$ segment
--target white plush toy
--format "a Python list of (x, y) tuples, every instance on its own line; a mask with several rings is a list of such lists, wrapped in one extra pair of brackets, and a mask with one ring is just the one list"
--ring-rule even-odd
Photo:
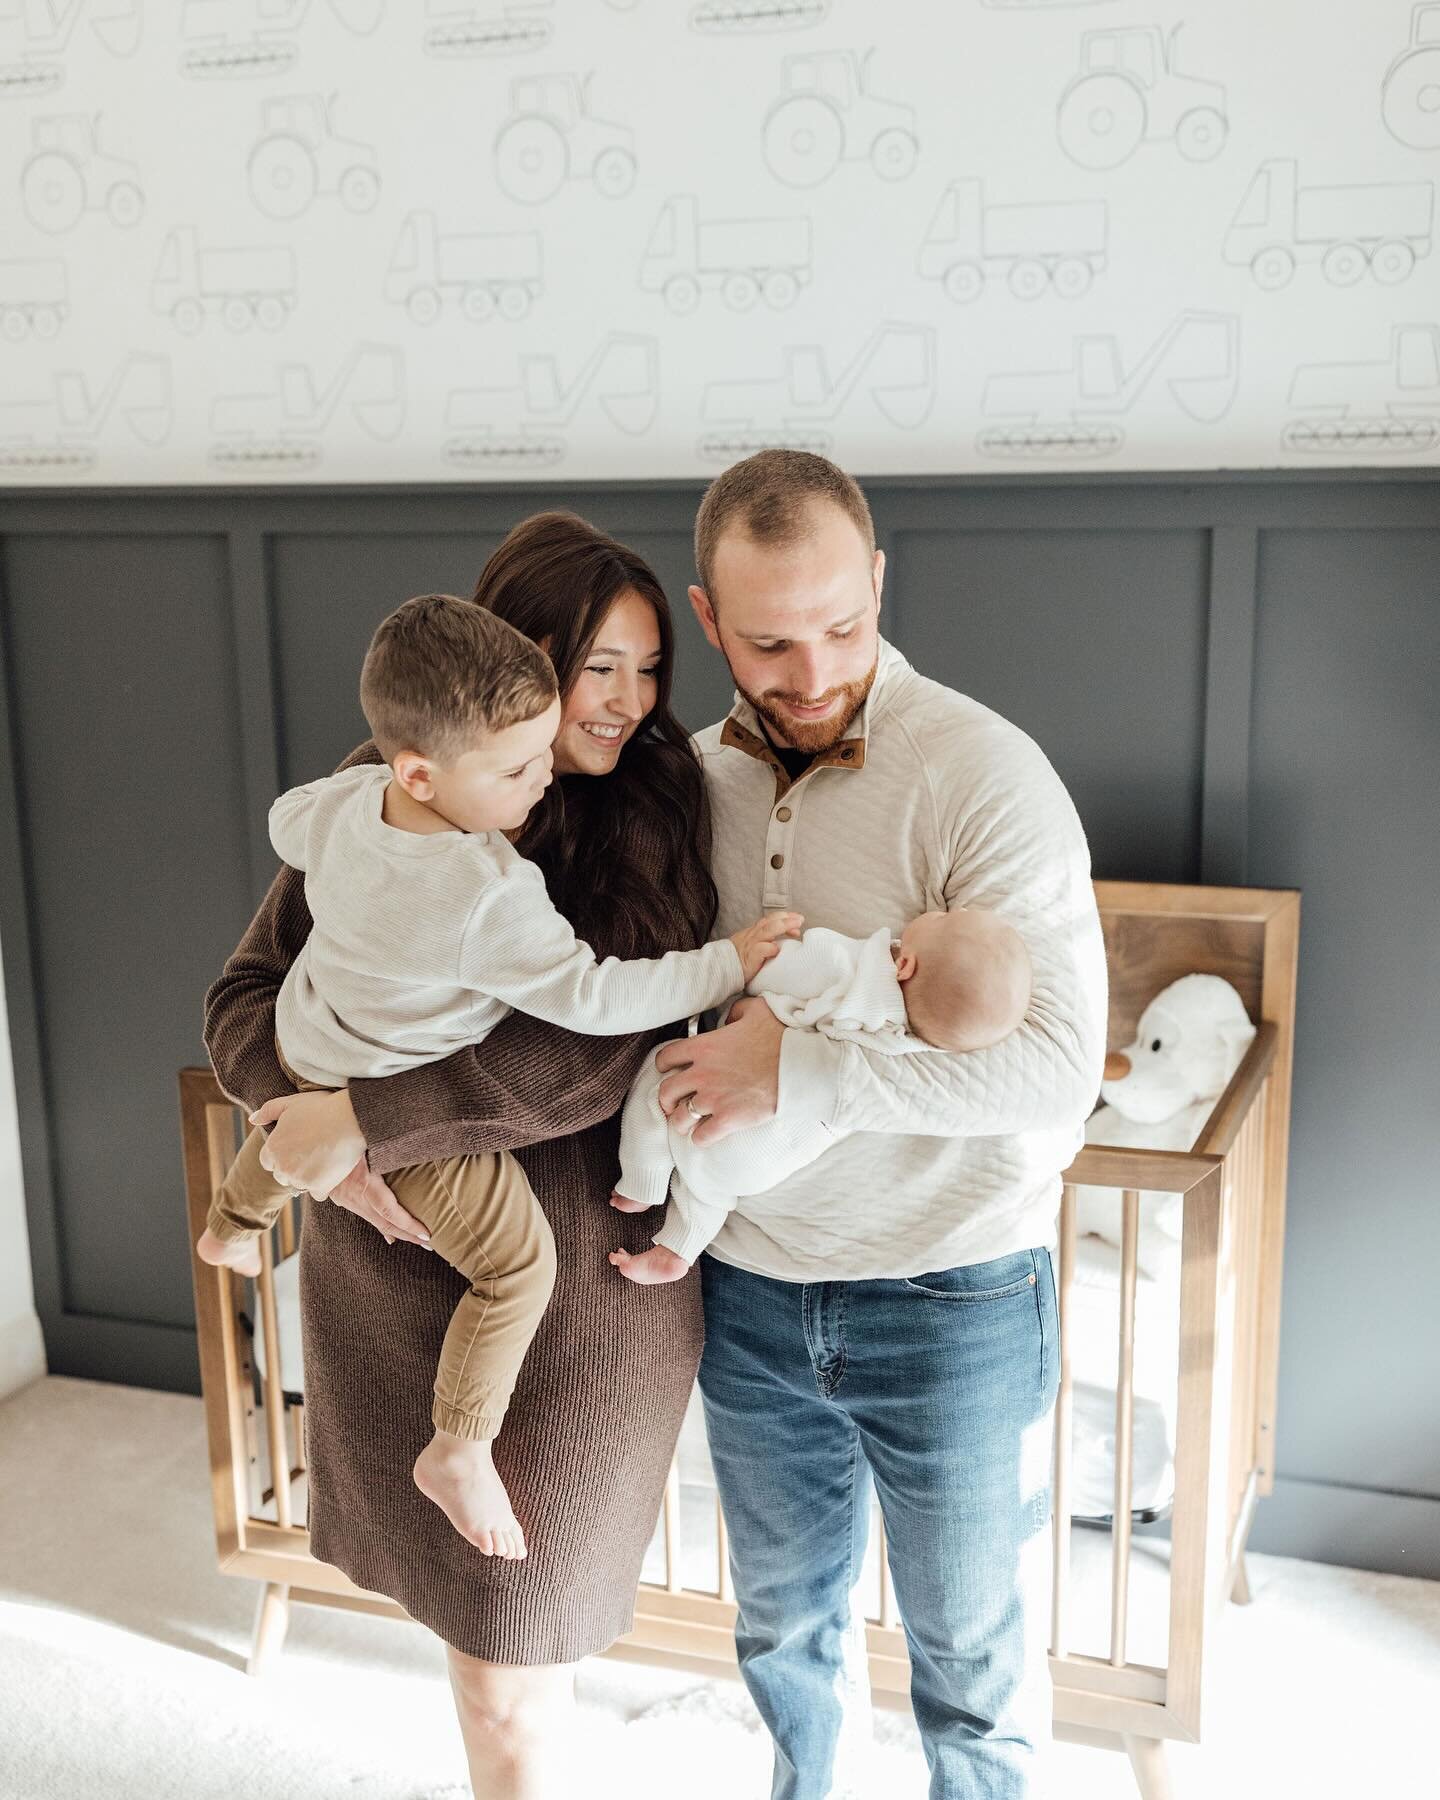
[[(1256, 1034), (1235, 987), (1220, 977), (1193, 973), (1177, 980), (1152, 1000), (1140, 1017), (1134, 1042), (1122, 1053), (1107, 1058), (1107, 1077), (1101, 1087), (1102, 1102), (1086, 1124), (1086, 1143), (1181, 1150), (1190, 1149)], [(1147, 1190), (1140, 1195), (1139, 1268), (1159, 1280), (1178, 1273), (1184, 1197)], [(1076, 1189), (1077, 1233), (1094, 1235), (1118, 1247), (1122, 1236), (1121, 1190), (1080, 1185)]]

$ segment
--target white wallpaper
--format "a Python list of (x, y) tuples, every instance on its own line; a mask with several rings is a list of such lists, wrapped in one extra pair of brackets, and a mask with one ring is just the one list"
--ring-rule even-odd
[(0, 484), (474, 480), (537, 473), (624, 479), (709, 474), (762, 443), (813, 446), (862, 474), (1082, 468), (1153, 469), (1419, 463), (1440, 458), (1440, 261), (1433, 238), (1440, 164), (1440, 3), (1378, 0), (416, 0), (0, 0)]

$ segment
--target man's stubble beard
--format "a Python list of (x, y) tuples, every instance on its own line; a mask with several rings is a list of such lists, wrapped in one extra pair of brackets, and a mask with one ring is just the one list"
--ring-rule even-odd
[(736, 680), (736, 689), (753, 708), (779, 742), (804, 754), (817, 755), (827, 752), (843, 739), (871, 691), (878, 667), (878, 645), (876, 659), (864, 678), (830, 688), (819, 696), (788, 695), (784, 697), (798, 704), (818, 704), (839, 695), (843, 697), (842, 703), (830, 717), (812, 722), (798, 721), (781, 712), (768, 698), (753, 694)]

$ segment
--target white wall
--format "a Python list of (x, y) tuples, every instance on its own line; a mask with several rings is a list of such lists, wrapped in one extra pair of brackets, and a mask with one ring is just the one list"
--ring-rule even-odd
[(46, 1372), (45, 1354), (38, 1319), (35, 1313), (20, 1158), (17, 1110), (13, 1079), (8, 1019), (5, 1006), (3, 965), (0, 965), (0, 1400)]
[[(1440, 13), (1404, 0), (1213, 0), (1187, 7), (1130, 0), (456, 0), (33, 0), (0, 16), (0, 483), (486, 479), (537, 473), (640, 478), (709, 473), (763, 441), (827, 449), (859, 473), (1101, 467), (1127, 470), (1433, 461), (1440, 456), (1440, 258), (1430, 236), (1440, 145)], [(659, 221), (673, 199), (709, 226), (688, 284), (686, 247), (661, 255)], [(1179, 26), (1172, 71), (1146, 84), (1099, 71), (1125, 30), (1132, 72)], [(405, 272), (398, 249), (431, 221), (445, 278)], [(969, 197), (982, 234), (968, 249), (947, 221)], [(557, 123), (580, 79), (588, 118)], [(328, 100), (330, 141), (306, 147)], [(864, 55), (865, 95), (842, 97)], [(1251, 181), (1269, 164), (1269, 207)]]

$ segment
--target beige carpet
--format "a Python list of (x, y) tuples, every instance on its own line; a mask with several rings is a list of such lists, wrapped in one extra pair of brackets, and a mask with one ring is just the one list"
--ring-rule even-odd
[[(469, 1792), (439, 1644), (419, 1627), (320, 1609), (297, 1608), (285, 1652), (271, 1677), (257, 1683), (243, 1673), (255, 1610), (252, 1586), (216, 1573), (202, 1405), (191, 1398), (50, 1376), (0, 1405), (0, 1800), (332, 1800), (458, 1800)], [(1255, 1604), (1227, 1611), (1204, 1746), (1171, 1749), (1177, 1800), (1305, 1795), (1402, 1800), (1440, 1794), (1435, 1722), (1440, 1683), (1440, 1585), (1261, 1556), (1250, 1559)], [(641, 1800), (761, 1800), (768, 1791), (768, 1747), (741, 1686), (604, 1659), (585, 1664), (579, 1683), (586, 1794)], [(865, 1792), (887, 1800), (923, 1800), (926, 1772), (908, 1717), (880, 1712)], [(1064, 1744), (1056, 1749), (1056, 1791), (1067, 1800), (1130, 1800), (1135, 1791), (1123, 1758)]]

